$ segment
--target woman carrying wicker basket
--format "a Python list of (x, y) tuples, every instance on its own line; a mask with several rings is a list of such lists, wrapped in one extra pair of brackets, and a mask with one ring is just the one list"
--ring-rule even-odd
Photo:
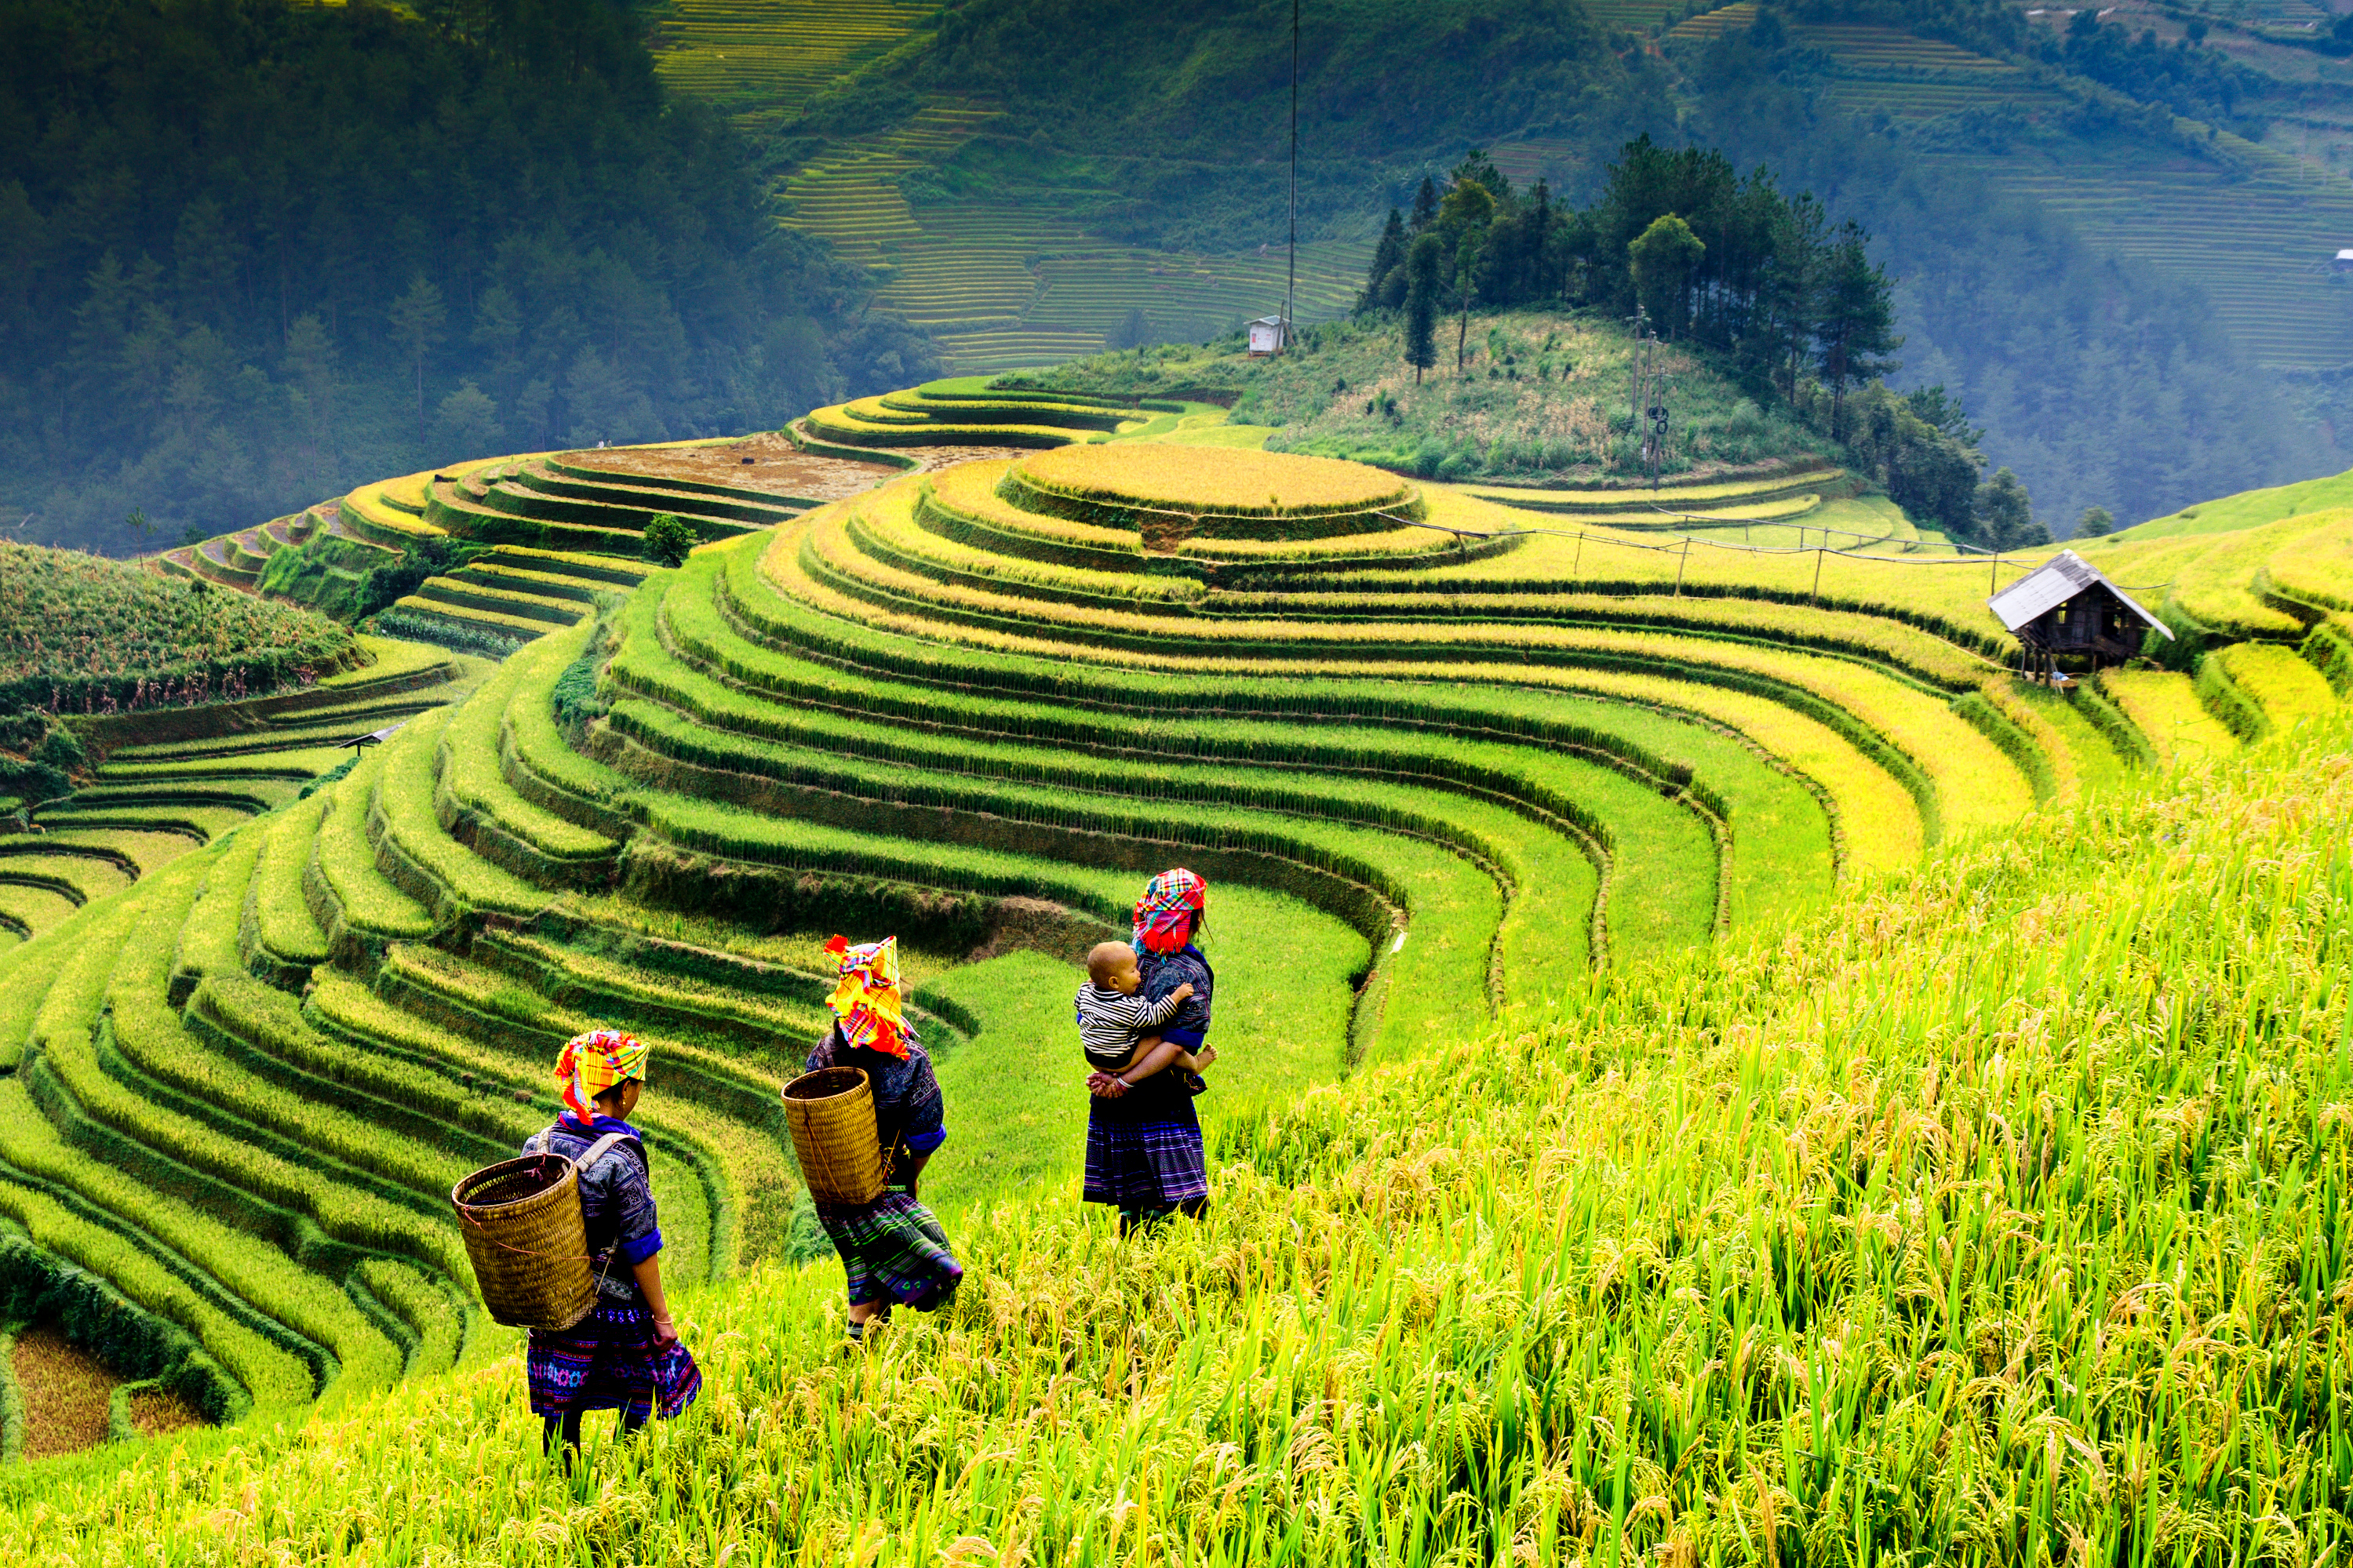
[(700, 1385), (700, 1373), (673, 1327), (660, 1276), (661, 1237), (643, 1142), (626, 1119), (639, 1101), (649, 1049), (644, 1043), (620, 1031), (598, 1029), (575, 1037), (563, 1047), (554, 1072), (565, 1109), (555, 1122), (524, 1143), (525, 1153), (554, 1152), (579, 1163), (577, 1187), (592, 1269), (597, 1278), (597, 1300), (586, 1317), (565, 1331), (533, 1330), (526, 1362), (532, 1411), (543, 1419), (548, 1452), (577, 1450), (583, 1414), (616, 1408), (623, 1434), (635, 1433), (653, 1413), (670, 1419), (692, 1403)]
[[(1090, 1077), (1091, 1103), (1082, 1195), (1086, 1202), (1116, 1205), (1124, 1236), (1136, 1233), (1176, 1212), (1197, 1218), (1206, 1208), (1208, 1191), (1204, 1136), (1191, 1100), (1200, 1079), (1184, 1072), (1161, 1071), (1133, 1080), (1126, 1075), (1098, 1072)], [(1210, 1025), (1214, 973), (1194, 940), (1206, 923), (1206, 880), (1188, 869), (1177, 867), (1154, 877), (1134, 908), (1133, 924), (1143, 1000), (1156, 1003), (1189, 983), (1193, 995), (1157, 1031), (1166, 1044), (1199, 1053)]]
[(948, 1303), (964, 1275), (939, 1222), (918, 1199), (920, 1172), (945, 1138), (943, 1102), (932, 1063), (904, 1019), (895, 937), (853, 946), (838, 935), (827, 946), (837, 960), (839, 983), (829, 999), (836, 1024), (806, 1059), (808, 1071), (851, 1067), (865, 1072), (871, 1091), (877, 1139), (888, 1166), (885, 1189), (871, 1202), (849, 1204), (811, 1197), (820, 1222), (844, 1261), (847, 1279), (849, 1337), (860, 1342), (871, 1324), (888, 1320), (893, 1303), (929, 1312)]

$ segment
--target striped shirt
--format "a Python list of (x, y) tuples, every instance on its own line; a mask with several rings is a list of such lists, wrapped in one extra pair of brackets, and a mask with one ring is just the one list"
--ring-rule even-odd
[(1103, 1071), (1118, 1071), (1127, 1067), (1139, 1035), (1157, 1029), (1185, 1005), (1172, 995), (1155, 1002), (1089, 982), (1080, 984), (1075, 998), (1075, 1011), (1083, 1053), (1091, 1065)]

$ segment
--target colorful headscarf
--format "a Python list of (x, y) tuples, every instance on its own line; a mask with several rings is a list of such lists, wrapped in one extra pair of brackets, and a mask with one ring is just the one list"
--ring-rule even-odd
[(1155, 875), (1135, 905), (1134, 914), (1134, 940), (1138, 946), (1155, 952), (1179, 952), (1190, 939), (1198, 915), (1205, 911), (1207, 881), (1187, 868), (1176, 868)]
[(563, 1101), (581, 1125), (592, 1125), (596, 1113), (592, 1101), (597, 1094), (628, 1079), (643, 1079), (650, 1048), (634, 1037), (618, 1030), (599, 1028), (575, 1036), (563, 1047), (554, 1072)]
[(855, 946), (838, 934), (826, 944), (826, 951), (838, 956), (839, 982), (828, 1000), (848, 1044), (906, 1059), (909, 1044), (919, 1040), (915, 1031), (903, 1018), (895, 936)]

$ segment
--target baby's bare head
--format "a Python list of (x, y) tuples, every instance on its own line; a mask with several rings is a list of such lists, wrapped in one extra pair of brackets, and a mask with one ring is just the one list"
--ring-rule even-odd
[(1137, 973), (1135, 952), (1128, 943), (1113, 941), (1097, 944), (1088, 952), (1087, 963), (1091, 981), (1097, 985), (1125, 991), (1133, 990)]

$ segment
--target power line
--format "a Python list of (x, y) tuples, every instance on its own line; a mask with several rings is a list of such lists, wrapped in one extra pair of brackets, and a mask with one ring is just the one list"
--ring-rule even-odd
[(1282, 325), (1282, 349), (1286, 353), (1291, 347), (1295, 300), (1297, 227), (1299, 67), (1300, 52), (1300, 0), (1293, 0), (1293, 27), (1291, 96), (1291, 160), (1289, 209), (1289, 264), (1285, 302)]

